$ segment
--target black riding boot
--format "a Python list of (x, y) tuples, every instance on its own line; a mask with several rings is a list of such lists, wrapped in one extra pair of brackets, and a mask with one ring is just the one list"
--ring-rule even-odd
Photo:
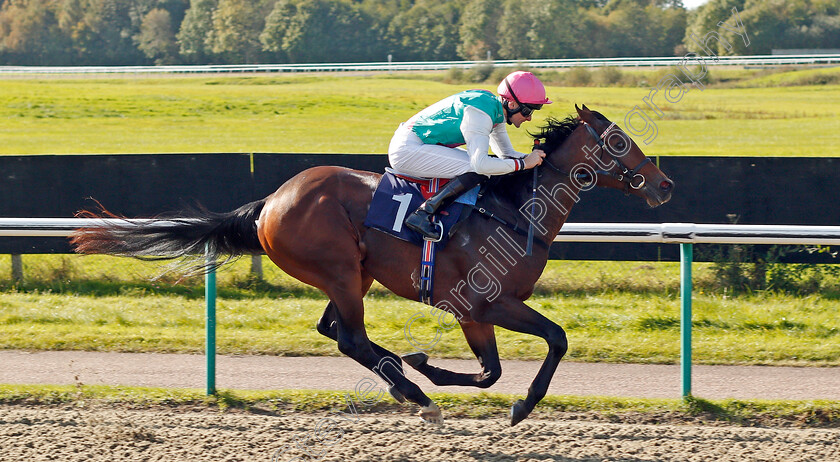
[(414, 212), (405, 220), (405, 225), (409, 228), (421, 234), (425, 239), (437, 241), (442, 238), (440, 231), (432, 222), (434, 213), (445, 204), (448, 204), (455, 200), (460, 194), (473, 188), (482, 182), (487, 177), (473, 172), (469, 172), (458, 176), (452, 179), (441, 189), (426, 201)]

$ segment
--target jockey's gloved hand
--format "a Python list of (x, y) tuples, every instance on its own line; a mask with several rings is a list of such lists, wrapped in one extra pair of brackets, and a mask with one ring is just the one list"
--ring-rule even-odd
[(524, 158), (525, 169), (531, 169), (541, 164), (543, 160), (546, 155), (546, 153), (540, 149), (535, 149)]

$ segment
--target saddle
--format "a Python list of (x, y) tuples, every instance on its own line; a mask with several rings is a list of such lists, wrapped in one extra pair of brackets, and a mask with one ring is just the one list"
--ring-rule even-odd
[[(420, 234), (404, 226), (404, 219), (448, 181), (447, 179), (430, 179), (413, 177), (396, 172), (387, 168), (374, 194), (364, 225), (381, 231), (421, 247), (425, 242)], [(443, 236), (438, 247), (442, 249), (458, 228), (458, 225), (469, 215), (462, 213), (466, 206), (474, 206), (478, 198), (479, 186), (464, 193), (451, 204), (436, 212), (436, 218), (443, 228)]]
[[(431, 196), (449, 180), (418, 178), (402, 174), (387, 168), (374, 194), (364, 225), (422, 247), (419, 289), (419, 301), (433, 306), (433, 278), (436, 251), (444, 248), (446, 244), (473, 212), (477, 212), (488, 219), (493, 220), (522, 235), (527, 235), (528, 223), (526, 218), (521, 216), (517, 207), (504, 197), (498, 190), (505, 189), (504, 185), (494, 188), (500, 181), (495, 177), (464, 193), (451, 204), (438, 211), (435, 216), (443, 230), (442, 239), (438, 242), (424, 240), (420, 234), (404, 226), (404, 221), (407, 216), (419, 207), (422, 202)], [(490, 210), (499, 210), (499, 214)]]

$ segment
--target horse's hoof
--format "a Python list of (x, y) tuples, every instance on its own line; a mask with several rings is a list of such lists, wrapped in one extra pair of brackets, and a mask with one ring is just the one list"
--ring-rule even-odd
[(421, 407), (419, 414), (418, 414), (425, 423), (440, 425), (444, 422), (441, 411), (437, 405), (433, 402), (428, 406)]
[(388, 391), (395, 400), (400, 403), (405, 403), (406, 400), (403, 394), (399, 392), (395, 386), (388, 387)]
[(526, 408), (527, 406), (524, 400), (517, 400), (514, 404), (511, 409), (511, 426), (515, 426), (515, 425), (523, 420), (530, 414), (531, 410)]
[(416, 352), (401, 356), (402, 359), (408, 364), (415, 369), (422, 366), (426, 364), (429, 358), (428, 355), (422, 352)]

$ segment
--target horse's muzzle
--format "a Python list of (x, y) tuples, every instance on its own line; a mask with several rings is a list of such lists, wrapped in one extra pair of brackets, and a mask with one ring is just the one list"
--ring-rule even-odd
[(674, 182), (666, 177), (665, 177), (657, 183), (650, 182), (645, 185), (643, 192), (648, 205), (653, 208), (668, 202), (671, 198), (673, 190), (675, 186)]

